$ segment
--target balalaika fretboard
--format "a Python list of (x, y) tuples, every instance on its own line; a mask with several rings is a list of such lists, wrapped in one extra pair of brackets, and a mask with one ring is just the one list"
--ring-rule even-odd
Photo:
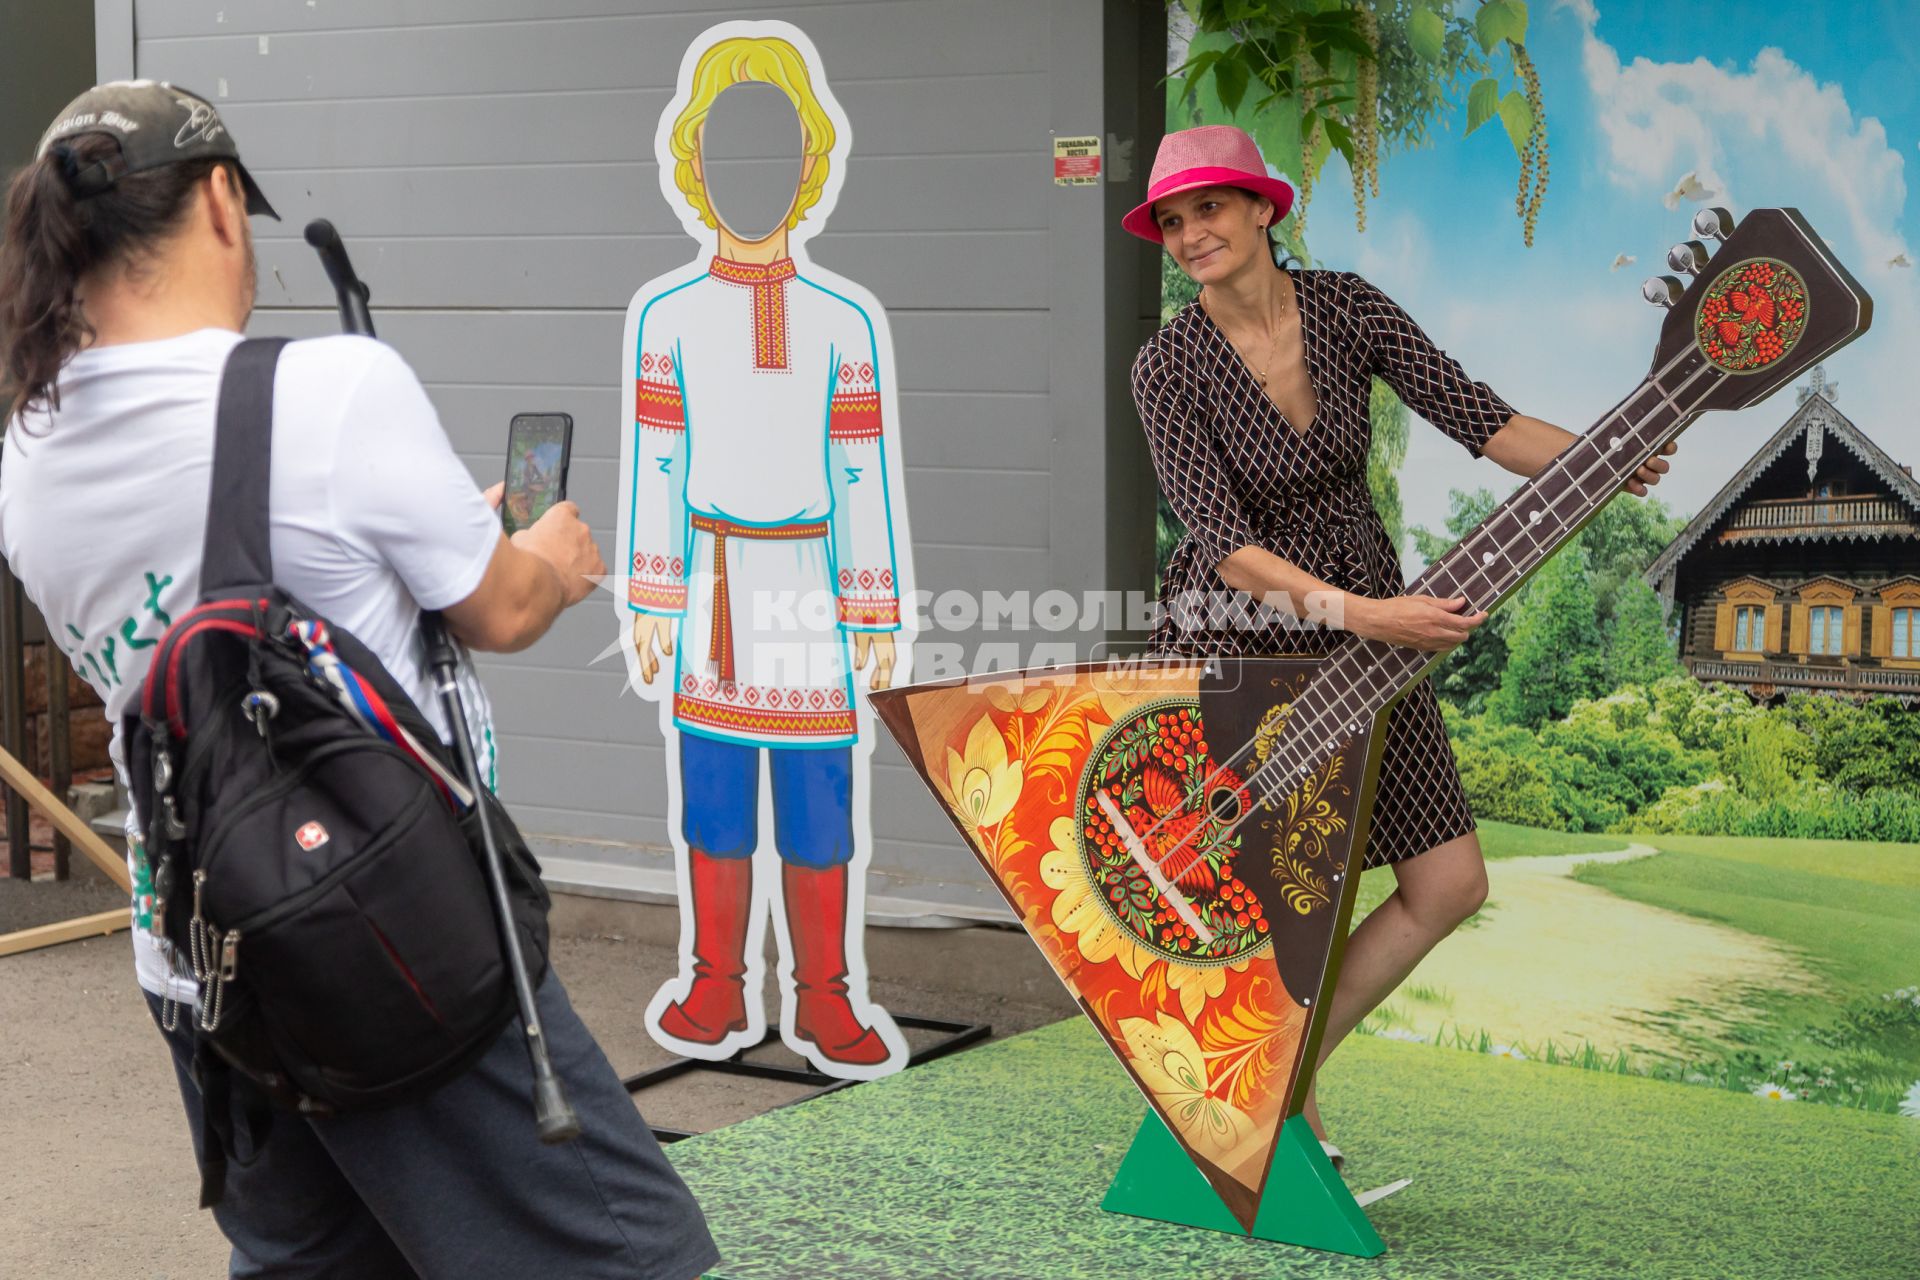
[[(1467, 599), (1465, 611), (1490, 610), (1513, 594), (1560, 547), (1596, 515), (1634, 473), (1689, 424), (1713, 387), (1726, 376), (1690, 346), (1656, 371), (1431, 566), (1408, 588), (1408, 594)], [(1274, 758), (1257, 773), (1257, 799), (1320, 767), (1338, 742), (1352, 736), (1414, 684), (1443, 656), (1354, 636), (1330, 653), (1323, 672), (1294, 702)]]

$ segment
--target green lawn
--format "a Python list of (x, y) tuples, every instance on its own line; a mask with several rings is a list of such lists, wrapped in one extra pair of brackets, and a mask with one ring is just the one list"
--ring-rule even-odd
[[(1636, 841), (1647, 842), (1647, 838), (1605, 834), (1570, 833), (1540, 830), (1497, 821), (1479, 820), (1477, 824), (1483, 855), (1487, 860), (1618, 850)], [(1359, 884), (1353, 920), (1357, 924), (1394, 891), (1396, 882), (1390, 867), (1381, 867), (1364, 874)]]
[(1634, 842), (1651, 843), (1646, 837), (1606, 834), (1572, 833), (1542, 830), (1492, 820), (1478, 820), (1477, 824), (1483, 855), (1490, 860), (1518, 857), (1611, 851), (1623, 848)]
[(1657, 858), (1580, 867), (1575, 877), (1634, 900), (1718, 922), (1781, 942), (1797, 951), (1831, 984), (1830, 993), (1846, 999), (1879, 994), (1920, 982), (1920, 851), (1911, 846), (1703, 837), (1639, 836), (1664, 852)]
[(1105, 1213), (1097, 1206), (1144, 1111), (1137, 1093), (1089, 1024), (1078, 1018), (673, 1145), (670, 1155), (705, 1207), (724, 1256), (715, 1280), (886, 1280), (940, 1276), (944, 1280), (1265, 1280), (1272, 1277), (1365, 1277), (1369, 1280), (1590, 1280), (1738, 1277), (1742, 1280), (1909, 1280), (1920, 1243), (1920, 1120), (1799, 1104), (1363, 1038), (1344, 1047), (1321, 1087), (1322, 1106), (1359, 1188), (1410, 1176), (1414, 1185), (1368, 1211), (1390, 1252), (1376, 1260), (1350, 1259)]
[[(1904, 844), (1721, 837), (1647, 835), (1636, 837), (1663, 850), (1657, 858), (1578, 868), (1577, 878), (1635, 901), (1713, 921), (1775, 941), (1792, 950), (1820, 980), (1817, 989), (1765, 995), (1762, 1016), (1738, 1027), (1734, 1050), (1673, 1067), (1683, 1077), (1691, 1072), (1736, 1089), (1765, 1077), (1812, 1098), (1891, 1111), (1920, 1074), (1920, 1006), (1886, 996), (1920, 985), (1920, 847)], [(1685, 1011), (1658, 1011), (1683, 1021)]]
[[(1572, 835), (1483, 821), (1480, 839), (1489, 859), (1606, 850), (1643, 842), (1661, 851), (1656, 857), (1578, 867), (1575, 878), (1630, 900), (1711, 921), (1776, 942), (1796, 956), (1817, 981), (1802, 990), (1743, 989), (1739, 972), (1727, 974), (1730, 993), (1744, 1001), (1745, 1012), (1729, 1027), (1723, 1010), (1649, 1009), (1640, 1012), (1686, 1046), (1679, 1058), (1635, 1060), (1634, 1067), (1660, 1076), (1742, 1093), (1765, 1081), (1785, 1085), (1806, 1100), (1892, 1112), (1920, 1077), (1920, 1006), (1886, 996), (1920, 986), (1920, 845), (1641, 834)], [(1392, 892), (1395, 884), (1389, 868), (1362, 877), (1354, 920), (1362, 919)], [(1618, 1067), (1618, 1054), (1591, 1055), (1575, 1045), (1558, 1047), (1573, 1059)], [(1499, 909), (1497, 901), (1465, 928), (1483, 927)], [(1453, 1014), (1468, 1029), (1475, 1025), (1473, 1009), (1462, 1007)]]
[(1703, 855), (1724, 860), (1797, 870), (1814, 870), (1820, 874), (1895, 888), (1920, 889), (1920, 844), (1831, 840), (1726, 837), (1671, 834), (1633, 834), (1601, 837), (1561, 836), (1557, 833), (1543, 832), (1534, 834), (1560, 839), (1605, 839), (1645, 843), (1667, 851)]

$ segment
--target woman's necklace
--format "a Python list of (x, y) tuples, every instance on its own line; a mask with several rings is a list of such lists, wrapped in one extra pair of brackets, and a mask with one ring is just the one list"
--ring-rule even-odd
[[(1264, 391), (1268, 383), (1268, 374), (1277, 346), (1277, 328), (1286, 311), (1286, 301), (1276, 288), (1273, 298), (1278, 305), (1272, 313), (1271, 321), (1263, 335), (1265, 339), (1266, 357), (1255, 374), (1259, 386)], [(1234, 338), (1213, 314), (1207, 299), (1206, 291), (1203, 287), (1199, 295), (1200, 304), (1221, 330), (1251, 372), (1253, 361), (1246, 347)]]

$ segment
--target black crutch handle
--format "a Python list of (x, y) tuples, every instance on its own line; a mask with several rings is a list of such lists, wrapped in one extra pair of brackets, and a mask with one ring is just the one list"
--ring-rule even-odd
[(356, 275), (337, 230), (329, 220), (320, 217), (308, 223), (304, 232), (305, 239), (318, 253), (323, 267), (335, 291), (343, 332), (374, 337), (374, 329), (369, 310), (370, 290)]

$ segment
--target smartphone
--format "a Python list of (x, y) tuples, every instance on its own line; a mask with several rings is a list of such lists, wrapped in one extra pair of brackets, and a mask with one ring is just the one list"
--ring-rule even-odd
[(504, 497), (501, 506), (502, 525), (509, 535), (534, 524), (553, 504), (565, 498), (573, 422), (569, 414), (559, 412), (517, 414), (511, 420), (508, 439)]

